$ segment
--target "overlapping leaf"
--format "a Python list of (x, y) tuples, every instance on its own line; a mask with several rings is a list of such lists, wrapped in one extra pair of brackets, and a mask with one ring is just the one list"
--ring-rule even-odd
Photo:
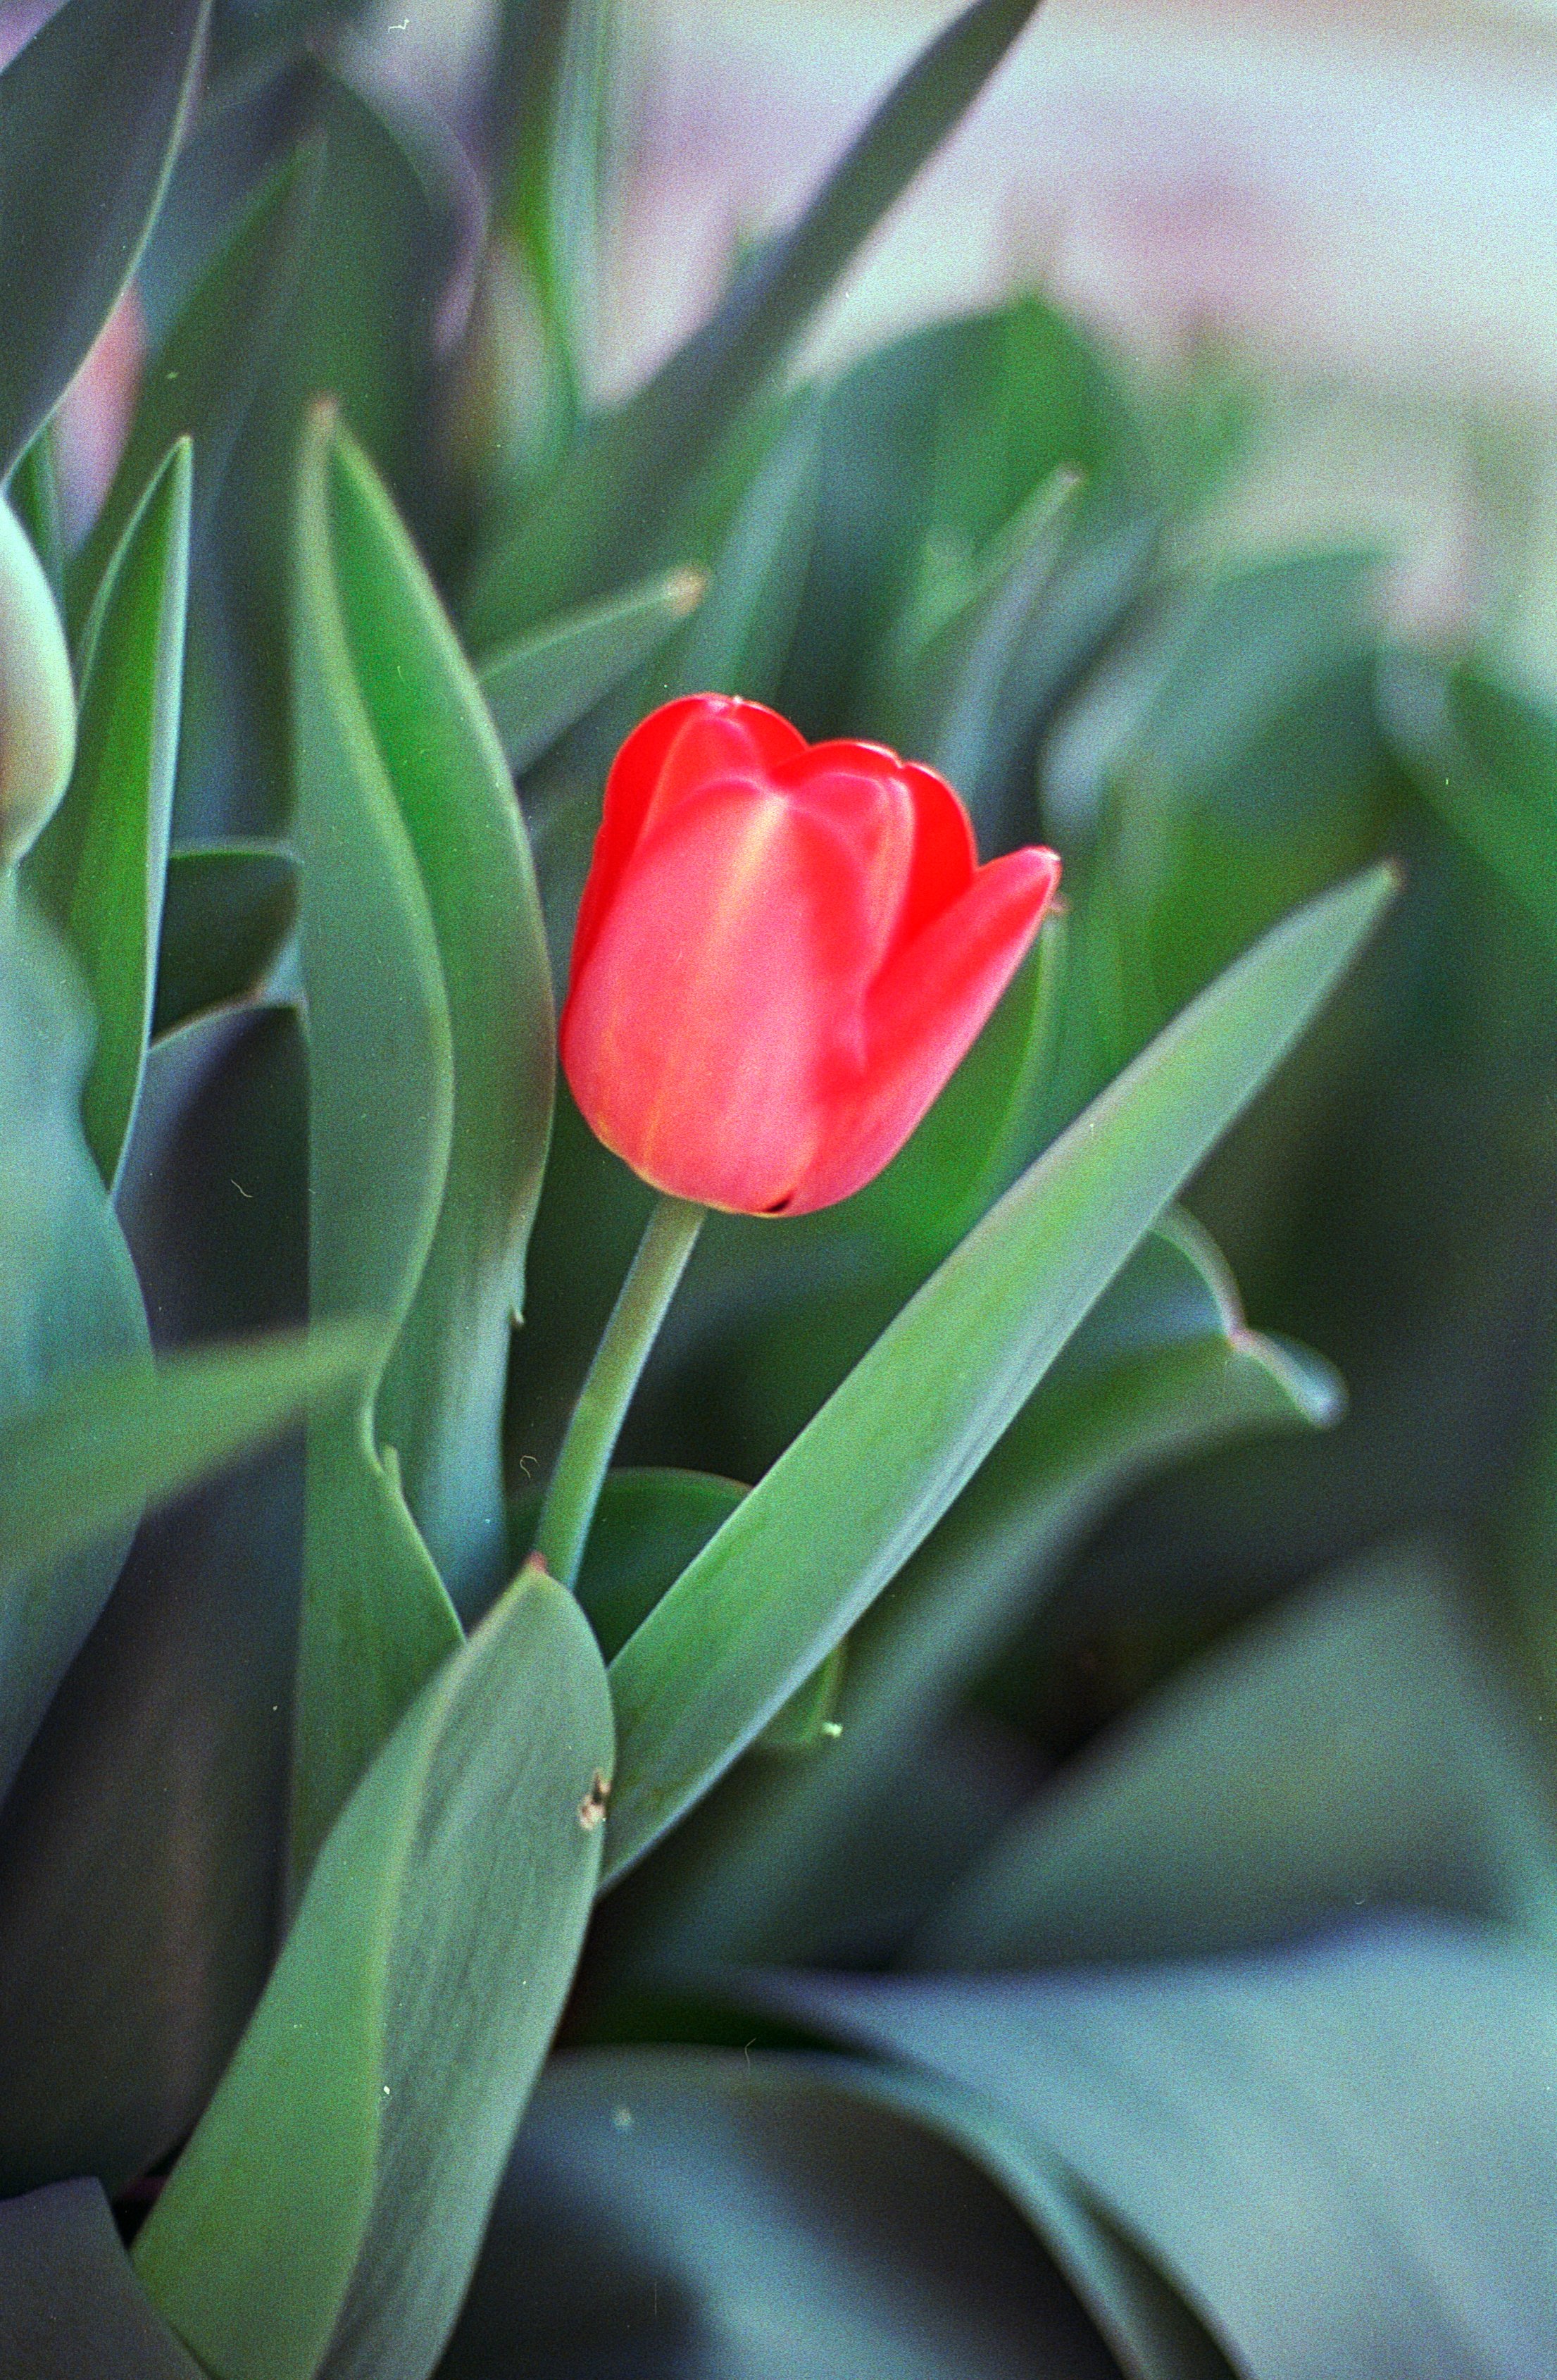
[[(1338, 1411), (1338, 1386), (1323, 1366), (1247, 1330), (1218, 1259), (1186, 1219), (1173, 1216), (1145, 1240), (972, 1483), (853, 1636), (837, 1718), (840, 1732), (816, 1760), (788, 1775), (749, 1772), (692, 1837), (669, 1906), (659, 1905), (653, 1947), (670, 1958), (810, 1959), (892, 1940), (945, 1883), (960, 1847), (924, 1821), (921, 1788), (935, 1734), (1053, 1583), (1064, 1557), (1107, 1503), (1153, 1469), (1237, 1433), (1328, 1422)], [(1138, 1834), (1120, 1829), (1121, 1857)]]
[(84, 680), (76, 767), (65, 799), (23, 866), (24, 883), (48, 910), (75, 950), (92, 995), (99, 1031), (81, 1100), (86, 1135), (105, 1183), (115, 1184), (132, 1123), (151, 1025), (182, 703), (192, 474), (191, 449), (184, 439), (168, 455), (125, 531), (94, 605), (84, 639)]
[(754, 256), (718, 312), (628, 404), (587, 428), (513, 538), (489, 554), (477, 577), (470, 624), (479, 646), (513, 635), (562, 604), (597, 594), (622, 576), (624, 540), (648, 539), (682, 485), (766, 381), (851, 255), (977, 94), (1032, 14), (1036, 0), (973, 0), (907, 69), (794, 225)]
[(552, 1582), (526, 1572), (423, 1692), (364, 1777), (320, 1855), (281, 1961), (225, 2078), (136, 2244), (142, 2281), (214, 2380), (425, 2380), (458, 2313), (522, 2107), (549, 2042), (582, 1938), (600, 1860), (597, 1806), (612, 1772), (611, 1709), (600, 1657), (576, 1603)]
[(0, 313), (8, 328), (0, 376), (0, 482), (6, 478), (64, 394), (135, 269), (162, 197), (190, 97), (211, 0), (173, 0), (151, 9), (139, 0), (68, 0), (0, 76)]
[(611, 1677), (622, 1742), (622, 1773), (608, 1858), (612, 1874), (640, 1856), (708, 1787), (864, 1610), (956, 1497), (1152, 1222), (1293, 1042), (1354, 954), (1391, 890), (1388, 873), (1374, 872), (1290, 918), (1189, 1008), (1011, 1190), (924, 1286), (614, 1659)]

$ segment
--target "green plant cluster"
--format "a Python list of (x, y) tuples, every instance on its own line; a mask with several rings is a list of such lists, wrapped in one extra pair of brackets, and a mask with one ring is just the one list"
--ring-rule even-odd
[[(312, 0), (66, 0), (0, 81), (0, 2374), (6, 2380), (518, 2380), (614, 2374), (1201, 2380), (1557, 2370), (1557, 1868), (1543, 1713), (1557, 1673), (1551, 1221), (1557, 1167), (1557, 720), (1473, 653), (1446, 663), (1380, 639), (1370, 553), (1303, 552), (1189, 568), (1181, 556), (1239, 428), (1199, 381), (1145, 397), (1041, 298), (915, 333), (822, 382), (792, 374), (797, 338), (873, 227), (1026, 29), (1033, 0), (975, 0), (904, 75), (791, 229), (750, 250), (711, 321), (622, 407), (585, 408), (609, 22), (591, 0), (507, 0), (465, 152), (363, 75), (348, 7)], [(1044, 834), (1064, 852), (1068, 900), (920, 1132), (866, 1192), (802, 1223), (714, 1220), (653, 1358), (572, 1597), (527, 1559), (548, 1468), (652, 1199), (590, 1136), (554, 1080), (554, 1009), (610, 753), (648, 707), (694, 688), (734, 691), (930, 759), (965, 794), (985, 854)], [(55, 407), (133, 273), (152, 343), (126, 448), (99, 516), (66, 551), (55, 497)]]

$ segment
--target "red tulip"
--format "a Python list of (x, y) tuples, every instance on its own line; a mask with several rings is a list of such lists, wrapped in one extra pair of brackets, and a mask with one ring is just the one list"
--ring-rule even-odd
[(904, 1144), (973, 1041), (1030, 945), (1060, 873), (1054, 853), (1031, 847), (978, 868), (972, 828), (959, 797), (935, 771), (866, 742), (810, 745), (781, 717), (756, 703), (702, 694), (664, 705), (632, 732), (614, 760), (578, 921), (561, 1031), (562, 1064), (581, 1110), (599, 1137), (654, 1185), (684, 1200), (745, 1213), (804, 1213), (843, 1198), (868, 1183)]

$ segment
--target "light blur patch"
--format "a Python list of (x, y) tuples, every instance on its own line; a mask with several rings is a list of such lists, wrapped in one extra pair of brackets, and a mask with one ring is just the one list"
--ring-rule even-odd
[(66, 392), (56, 416), (56, 452), (63, 533), (67, 546), (76, 545), (85, 534), (105, 497), (128, 435), (147, 355), (147, 326), (139, 297), (133, 285), (125, 293)]

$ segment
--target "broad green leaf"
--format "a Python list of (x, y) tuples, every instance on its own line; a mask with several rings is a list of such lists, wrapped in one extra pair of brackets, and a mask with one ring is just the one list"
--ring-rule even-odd
[(695, 617), (674, 650), (663, 699), (680, 692), (718, 691), (771, 702), (778, 689), (805, 579), (816, 506), (822, 404), (815, 391), (805, 391), (795, 401), (749, 481), (713, 557), (707, 591)]
[(1004, 1832), (914, 1944), (918, 1961), (978, 1969), (1182, 1955), (1261, 1945), (1391, 1904), (1512, 1922), (1557, 1937), (1557, 1843), (1534, 1755), (1502, 1682), (1445, 1580), (1419, 1551), (1367, 1564), (1223, 1645), (1091, 1748)]
[(625, 592), (547, 624), (487, 656), (480, 664), (480, 685), (511, 770), (521, 773), (626, 676), (654, 655), (702, 599), (706, 583), (702, 573), (683, 568), (659, 575)]
[(491, 2234), (441, 2371), (442, 2380), (481, 2380), (515, 2371), (537, 2380), (644, 2370), (660, 2380), (1116, 2380), (1116, 2369), (1056, 2265), (1003, 2194), (900, 2095), (890, 2098), (863, 2064), (735, 2051), (632, 2050), (572, 2054), (554, 2060), (537, 2088), (495, 2211)]
[(1023, 2212), (1091, 2314), (1118, 2362), (1132, 2380), (1239, 2380), (1226, 2354), (1165, 2272), (1059, 2161), (986, 2098), (925, 2073), (874, 2064), (861, 2073), (856, 2086), (947, 2141), (996, 2182)]
[(66, 936), (85, 974), (98, 1014), (98, 1038), (81, 1101), (86, 1135), (106, 1184), (115, 1184), (131, 1126), (151, 1032), (182, 700), (192, 466), (186, 439), (174, 447), (132, 516), (106, 576), (87, 628), (77, 761), (65, 800), (24, 864), (23, 881)]
[(86, 2373), (112, 2374), (115, 2380), (199, 2380), (198, 2368), (156, 2312), (137, 2281), (103, 2190), (95, 2180), (73, 2180), (0, 2204), (0, 2302), (6, 2311), (0, 2342), (0, 2371), (6, 2380), (78, 2380)]
[(458, 2312), (513, 2136), (571, 1981), (600, 1860), (597, 1809), (612, 1767), (611, 1714), (604, 1670), (582, 1612), (556, 1583), (528, 1570), (425, 1689), (365, 1776), (323, 1848), (272, 1979), (229, 2070), (135, 2246), (136, 2265), (151, 2296), (215, 2380), (415, 2380), (431, 2371)]
[(159, 460), (182, 437), (195, 442), (191, 538), (199, 549), (237, 435), (296, 280), (320, 176), (320, 151), (317, 143), (288, 157), (267, 181), (204, 273), (169, 333), (148, 362), (141, 396), (111, 488), (70, 574), (74, 613), (82, 615)]
[(549, 1140), (554, 1075), (554, 1008), (538, 897), (526, 835), (493, 726), (437, 597), (383, 489), (359, 448), (336, 431), (315, 487), (328, 516), (308, 523), (304, 535), (328, 546), (355, 684), (416, 865), (433, 928), (450, 1017), (453, 1099), (448, 1167), (437, 1230), (378, 1396), (378, 1435), (398, 1456), (407, 1502), (438, 1568), (459, 1606), (491, 1593), (507, 1570), (500, 1435), (513, 1322), (523, 1307), (525, 1258)]
[(0, 374), (0, 482), (5, 480), (61, 397), (130, 278), (158, 209), (188, 103), (211, 0), (170, 0), (151, 9), (141, 0), (68, 0), (0, 75), (0, 317), (8, 326)]
[(1187, 1218), (1171, 1214), (1144, 1240), (973, 1481), (850, 1639), (850, 1662), (836, 1718), (841, 1730), (820, 1762), (784, 1778), (749, 1770), (692, 1830), (668, 1900), (662, 1888), (656, 1941), (678, 1960), (816, 1960), (869, 1940), (895, 1938), (945, 1888), (960, 1847), (923, 1822), (919, 1799), (928, 1750), (971, 1687), (1049, 1592), (1066, 1558), (1110, 1503), (1154, 1470), (1242, 1432), (1327, 1424), (1339, 1410), (1338, 1386), (1321, 1366), (1249, 1330), (1219, 1258)]
[(336, 1396), (358, 1378), (374, 1343), (361, 1327), (338, 1326), (150, 1363), (143, 1358), (84, 1370), (0, 1424), (0, 1596), (11, 1605), (32, 1566), (57, 1560), (132, 1522), (146, 1506), (163, 1502), (282, 1432), (313, 1402)]
[[(80, 1088), (90, 1057), (91, 1031), (85, 998), (68, 954), (10, 884), (0, 894), (0, 1433), (28, 1430), (40, 1404), (76, 1373), (144, 1355), (149, 1342), (144, 1308), (125, 1241), (79, 1127)], [(9, 1507), (0, 1516), (0, 1792), (4, 1791), (65, 1669), (103, 1608), (128, 1548), (139, 1508), (134, 1497), (81, 1537), (70, 1538), (74, 1519), (90, 1504), (77, 1477), (54, 1477), (38, 1518), (44, 1530), (65, 1528), (66, 1542), (32, 1543)], [(25, 1463), (14, 1476), (17, 1489), (36, 1492)]]
[[(294, 689), (304, 968), (310, 1016), (310, 1295), (318, 1316), (372, 1318), (383, 1328), (385, 1356), (411, 1310), (439, 1221), (453, 1129), (454, 1075), (450, 1010), (427, 892), (360, 688), (336, 577), (331, 484), (337, 472), (334, 424), (320, 412), (306, 444), (298, 521)], [(380, 1457), (371, 1415), (381, 1366), (352, 1416), (316, 1423), (308, 1444), (307, 1549), (296, 1700), (292, 1869), (298, 1885), (349, 1791), (421, 1684), (460, 1641), (460, 1624), (404, 1502), (394, 1461)]]
[(1290, 917), (1189, 1007), (1013, 1187), (928, 1281), (619, 1654), (611, 1670), (623, 1754), (610, 1855), (612, 1874), (632, 1864), (703, 1793), (875, 1598), (954, 1500), (1151, 1224), (1291, 1046), (1358, 949), (1393, 888), (1388, 870), (1375, 870)]
[[(192, 2129), (240, 2035), (273, 1960), (284, 1862), (290, 1717), (302, 1548), (303, 1447), (298, 1429), (144, 1521), (104, 1611), (60, 1683), (0, 1815), (0, 2196), (75, 2174), (95, 2174), (112, 2193), (164, 2160)], [(306, 1052), (296, 1011), (272, 1007), (211, 1014), (154, 1047), (116, 1204), (163, 1349), (299, 1324), (307, 1307)]]
[(764, 1982), (759, 2003), (960, 2084), (1019, 2130), (1169, 2276), (1245, 2380), (1290, 2380), (1293, 2374), (1498, 2374), (1547, 2372), (1557, 2361), (1557, 2249), (1547, 2213), (1557, 2186), (1557, 1989), (1550, 1952), (1494, 1928), (1397, 1920), (1272, 1954), (1113, 1972), (926, 1978), (799, 1977)]
[(175, 848), (169, 855), (152, 1025), (153, 1036), (165, 1034), (204, 1010), (254, 994), (294, 929), (298, 908), (298, 872), (296, 858), (285, 847), (260, 842), (236, 842)]
[(1549, 706), (1503, 682), (1478, 658), (1449, 669), (1418, 656), (1397, 656), (1386, 667), (1382, 684), (1386, 729), (1421, 794), (1456, 834), (1460, 834), (1530, 916), (1557, 954), (1557, 723)]
[(489, 555), (478, 574), (471, 607), (472, 632), (482, 646), (516, 633), (561, 605), (597, 594), (624, 574), (623, 558), (661, 525), (677, 493), (767, 381), (852, 255), (982, 89), (1032, 15), (1036, 0), (973, 0), (909, 67), (793, 226), (755, 254), (714, 317), (627, 404), (586, 428), (511, 540)]
[[(1075, 831), (1093, 822), (1109, 780), (1128, 776), (1138, 783), (1144, 801), (1195, 790), (1233, 771), (1271, 722), (1369, 641), (1368, 601), (1379, 557), (1367, 552), (1318, 552), (1276, 557), (1197, 574), (1166, 590), (1107, 668), (1092, 681), (1068, 713), (1047, 765), (1053, 806)], [(1249, 799), (1258, 807), (1262, 792), (1251, 788)]]
[[(224, 603), (226, 680), (211, 674), (209, 749), (187, 757), (177, 825), (180, 840), (284, 833), (295, 787), (287, 760), (291, 671), (287, 648), (297, 453), (309, 407), (328, 394), (419, 528), (433, 507), (428, 424), (436, 411), (435, 351), (438, 316), (455, 261), (459, 161), (433, 119), (380, 108), (330, 63), (306, 59), (288, 78), (287, 126), (314, 130), (324, 140), (323, 164), (294, 290), (271, 345), (223, 482), (206, 551)], [(220, 119), (211, 128), (219, 172), (229, 136)], [(267, 89), (257, 94), (263, 133)]]
[[(607, 1659), (610, 1659), (748, 1491), (736, 1482), (683, 1469), (625, 1469), (609, 1472), (589, 1535), (574, 1591)], [(514, 1500), (510, 1514), (510, 1544), (515, 1562), (530, 1552), (541, 1508), (542, 1493), (537, 1488)]]

